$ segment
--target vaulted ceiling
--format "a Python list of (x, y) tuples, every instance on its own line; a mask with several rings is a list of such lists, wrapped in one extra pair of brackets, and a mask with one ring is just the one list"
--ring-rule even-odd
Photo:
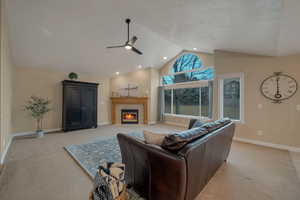
[[(189, 50), (196, 48), (200, 51), (212, 52), (216, 49), (273, 56), (300, 53), (300, 0), (294, 0), (147, 0), (7, 0), (7, 10), (11, 48), (14, 64), (19, 67), (30, 67), (51, 68), (64, 71), (71, 71), (101, 74), (106, 77), (112, 75), (117, 71), (123, 72), (134, 71), (138, 65), (160, 67), (166, 60), (161, 59), (165, 56), (171, 58), (184, 49)], [(144, 55), (140, 56), (124, 49), (106, 49), (105, 46), (123, 43), (126, 39), (126, 25), (124, 21), (128, 17), (133, 20), (131, 32), (139, 38), (135, 46), (143, 51)]]

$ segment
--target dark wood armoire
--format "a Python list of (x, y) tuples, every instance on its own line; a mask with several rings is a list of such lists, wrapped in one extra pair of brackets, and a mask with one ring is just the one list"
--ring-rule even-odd
[(75, 81), (65, 80), (62, 82), (63, 86), (63, 112), (62, 121), (63, 131), (68, 131), (82, 129), (93, 128), (97, 128), (97, 115), (98, 111), (97, 107), (98, 87), (98, 83), (92, 83)]

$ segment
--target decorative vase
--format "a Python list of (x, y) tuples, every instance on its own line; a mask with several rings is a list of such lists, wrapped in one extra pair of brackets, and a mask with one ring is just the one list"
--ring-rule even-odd
[(40, 138), (44, 136), (44, 131), (42, 130), (38, 130), (36, 131), (37, 137), (39, 137)]

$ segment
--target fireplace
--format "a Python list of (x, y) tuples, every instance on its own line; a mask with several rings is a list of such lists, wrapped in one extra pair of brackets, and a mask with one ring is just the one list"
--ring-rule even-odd
[(136, 109), (122, 109), (121, 112), (121, 123), (124, 124), (138, 124), (139, 122), (139, 115), (138, 117), (139, 111)]

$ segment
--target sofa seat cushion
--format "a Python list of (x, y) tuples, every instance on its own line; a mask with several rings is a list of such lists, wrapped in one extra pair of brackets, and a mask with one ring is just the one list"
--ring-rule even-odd
[(182, 148), (187, 144), (201, 137), (218, 129), (230, 123), (232, 121), (228, 119), (222, 119), (216, 121), (203, 124), (201, 127), (194, 128), (190, 129), (177, 133), (171, 134), (165, 137), (162, 143), (162, 148), (163, 148), (170, 151), (178, 151)]

